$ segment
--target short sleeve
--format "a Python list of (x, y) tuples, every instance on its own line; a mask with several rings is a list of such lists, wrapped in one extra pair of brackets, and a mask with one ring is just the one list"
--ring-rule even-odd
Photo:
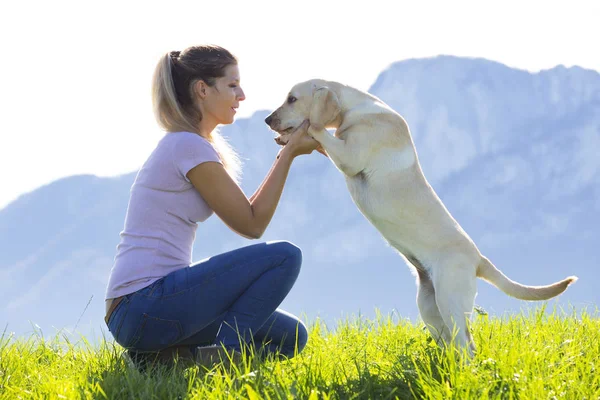
[(217, 162), (222, 164), (220, 157), (210, 142), (197, 134), (186, 132), (181, 132), (179, 138), (175, 141), (172, 154), (173, 158), (173, 162), (176, 169), (188, 183), (190, 182), (186, 175), (194, 167), (205, 162)]

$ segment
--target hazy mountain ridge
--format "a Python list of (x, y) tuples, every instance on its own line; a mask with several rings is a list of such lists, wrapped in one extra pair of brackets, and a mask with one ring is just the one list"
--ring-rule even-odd
[[(482, 251), (512, 278), (531, 284), (545, 284), (575, 273), (582, 279), (560, 298), (560, 304), (599, 304), (600, 297), (592, 285), (598, 276), (595, 250), (600, 232), (600, 158), (595, 154), (600, 146), (600, 76), (596, 71), (559, 67), (533, 74), (486, 60), (443, 56), (395, 63), (381, 73), (370, 91), (403, 115), (410, 125), (424, 173), (444, 202)], [(78, 328), (85, 332), (102, 324), (104, 290), (124, 219), (134, 172), (114, 178), (100, 178), (88, 175), (65, 178), (22, 196), (0, 211), (0, 290), (5, 307), (0, 308), (0, 323), (8, 322), (8, 328), (19, 333), (28, 331), (30, 319), (47, 331), (53, 327), (73, 327), (92, 298)], [(287, 239), (303, 248), (304, 264), (298, 282), (282, 306), (295, 313), (306, 312), (310, 318), (319, 315), (330, 322), (344, 313), (372, 313), (375, 306), (413, 318), (417, 315), (414, 281), (403, 262), (356, 209), (345, 187), (344, 179), (326, 158), (317, 154), (299, 158), (294, 164), (277, 213), (262, 240)], [(221, 129), (246, 160), (242, 188), (250, 196), (268, 171), (278, 149), (264, 122), (266, 110)], [(193, 260), (253, 243), (232, 233), (215, 215), (199, 227)], [(477, 303), (497, 312), (525, 305), (486, 285), (481, 285)]]

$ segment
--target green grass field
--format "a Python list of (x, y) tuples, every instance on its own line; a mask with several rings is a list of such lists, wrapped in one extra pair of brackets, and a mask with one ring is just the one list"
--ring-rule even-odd
[(108, 341), (94, 347), (82, 341), (73, 343), (60, 335), (50, 340), (34, 337), (27, 340), (10, 338), (5, 334), (0, 340), (0, 399), (38, 398), (43, 399), (103, 398), (116, 399), (169, 399), (173, 398), (216, 399), (396, 399), (420, 398), (446, 399), (600, 399), (600, 320), (598, 312), (577, 314), (549, 313), (541, 310), (502, 318), (491, 318), (481, 315), (473, 316), (472, 329), (478, 350), (476, 356), (469, 361), (452, 351), (443, 351), (433, 344), (423, 326), (384, 315), (369, 321), (361, 318), (340, 322), (334, 330), (328, 330), (318, 321), (312, 323), (310, 340), (304, 352), (294, 359), (283, 361), (268, 360), (261, 362), (248, 357), (245, 364), (229, 368), (218, 367), (210, 371), (194, 367), (160, 368), (141, 373), (127, 364), (121, 356), (122, 348)]

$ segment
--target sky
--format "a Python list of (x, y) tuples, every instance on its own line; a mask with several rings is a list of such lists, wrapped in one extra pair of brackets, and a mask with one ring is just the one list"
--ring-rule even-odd
[(292, 84), (311, 78), (335, 80), (366, 91), (391, 63), (412, 58), (430, 57), (442, 54), (490, 59), (512, 67), (535, 72), (561, 64), (569, 67), (575, 65), (599, 71), (600, 1), (436, 1), (391, 1), (371, 0), (364, 2), (305, 0), (294, 2), (260, 0), (230, 1), (139, 1), (107, 0), (99, 2), (57, 0), (5, 1), (0, 6), (0, 175), (1, 179), (0, 210), (20, 195), (63, 177), (79, 174), (114, 176), (138, 170), (163, 134), (155, 123), (151, 108), (150, 83), (156, 63), (165, 52), (210, 42), (225, 47), (238, 57), (242, 84), (247, 98), (240, 107), (237, 118), (249, 117), (257, 110), (271, 110), (280, 105)]

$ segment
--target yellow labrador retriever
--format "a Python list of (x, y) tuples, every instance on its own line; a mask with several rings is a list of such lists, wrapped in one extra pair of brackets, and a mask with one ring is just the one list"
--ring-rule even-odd
[[(281, 145), (287, 142), (286, 136), (306, 120), (310, 123), (307, 133), (317, 140), (333, 163), (344, 175), (353, 200), (361, 212), (378, 230), (391, 246), (395, 248), (416, 271), (418, 288), (417, 303), (422, 318), (435, 338), (450, 344), (454, 340), (471, 354), (475, 349), (468, 327), (468, 320), (472, 311), (476, 294), (476, 277), (486, 280), (510, 296), (525, 300), (544, 300), (559, 295), (578, 278), (571, 277), (547, 286), (525, 286), (508, 278), (480, 253), (476, 245), (448, 211), (428, 182), (422, 172), (408, 126), (403, 117), (373, 95), (336, 82), (317, 80), (311, 80), (294, 85), (284, 104), (265, 119), (271, 129), (280, 134), (277, 140)], [(336, 129), (333, 136), (325, 128)]]

